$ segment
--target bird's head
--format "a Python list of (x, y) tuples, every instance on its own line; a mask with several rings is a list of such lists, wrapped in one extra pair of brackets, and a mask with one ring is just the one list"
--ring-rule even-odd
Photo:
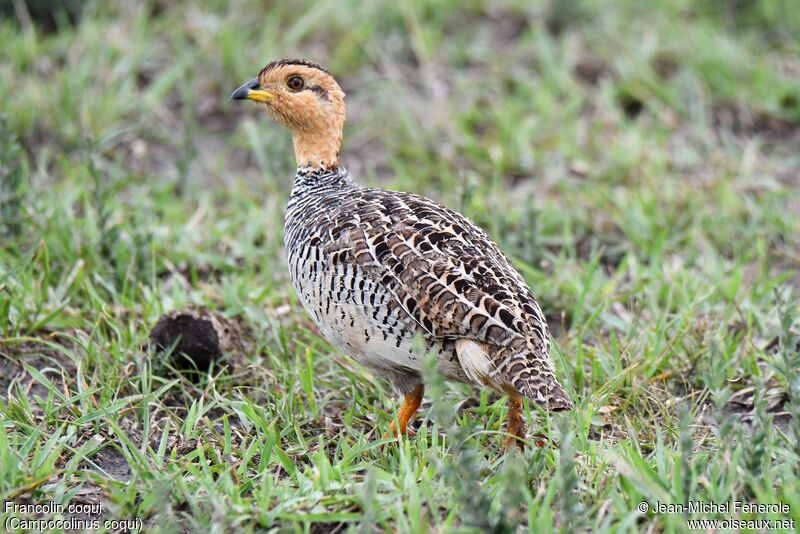
[(344, 93), (329, 72), (317, 64), (305, 60), (283, 59), (267, 64), (255, 78), (237, 88), (231, 95), (230, 100), (252, 100), (259, 104), (275, 119), (292, 130), (294, 145), (298, 166), (319, 169), (337, 168), (345, 115)]

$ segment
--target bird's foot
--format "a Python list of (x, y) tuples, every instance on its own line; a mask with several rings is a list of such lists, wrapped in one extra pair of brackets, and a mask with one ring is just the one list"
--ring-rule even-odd
[(525, 443), (520, 437), (516, 436), (508, 436), (504, 441), (501, 450), (503, 454), (507, 454), (513, 449), (518, 448), (521, 452), (525, 447)]
[(382, 438), (385, 439), (389, 438), (391, 433), (394, 438), (398, 439), (404, 434), (408, 437), (412, 437), (416, 435), (416, 433), (410, 426), (406, 426), (403, 432), (398, 432), (395, 426), (395, 422), (393, 420), (390, 425), (390, 431), (383, 434)]
[[(521, 450), (524, 450), (527, 444), (523, 436), (508, 436), (504, 441), (502, 448), (504, 453), (508, 452), (516, 446)], [(542, 448), (546, 447), (548, 443), (547, 437), (543, 434), (535, 434), (530, 441), (537, 447)]]
[(532, 440), (534, 444), (538, 447), (543, 448), (547, 446), (548, 442), (547, 436), (546, 435), (541, 433), (536, 433), (538, 434), (533, 435)]
[[(513, 449), (518, 449), (523, 452), (527, 444), (524, 435), (510, 435), (504, 441), (501, 450), (503, 454), (507, 454)], [(530, 441), (537, 447), (545, 447), (548, 443), (545, 434), (535, 434)]]

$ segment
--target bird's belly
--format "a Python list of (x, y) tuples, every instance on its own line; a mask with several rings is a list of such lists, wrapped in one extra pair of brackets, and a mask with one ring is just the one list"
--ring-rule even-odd
[(312, 259), (301, 260), (290, 255), (289, 264), (292, 280), (300, 301), (326, 339), (364, 365), (372, 369), (389, 368), (420, 369), (422, 357), (426, 350), (443, 351), (441, 343), (423, 338), (421, 344), (414, 341), (421, 332), (416, 323), (396, 302), (387, 288), (371, 278), (356, 265), (344, 264), (331, 265), (323, 256), (310, 255)]

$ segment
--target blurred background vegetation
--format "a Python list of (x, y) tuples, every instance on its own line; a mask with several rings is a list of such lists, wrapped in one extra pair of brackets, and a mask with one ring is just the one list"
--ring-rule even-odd
[[(0, 418), (0, 496), (41, 502), (52, 497), (102, 499), (114, 517), (142, 515), (154, 529), (170, 530), (172, 517), (195, 528), (274, 527), (424, 531), (428, 526), (503, 531), (532, 524), (546, 529), (684, 530), (683, 517), (637, 513), (639, 500), (734, 499), (791, 502), (791, 515), (800, 521), (798, 465), (797, 303), (800, 278), (800, 10), (795, 0), (318, 1), (314, 2), (14, 0), (0, 4)], [(287, 282), (282, 251), (282, 215), (295, 170), (289, 134), (252, 107), (227, 103), (230, 92), (272, 59), (306, 57), (330, 68), (349, 96), (343, 161), (358, 182), (425, 194), (465, 213), (491, 233), (527, 278), (551, 322), (557, 365), (581, 407), (549, 430), (558, 445), (504, 462), (495, 458), (503, 404), (468, 387), (438, 385), (448, 405), (420, 423), (414, 444), (376, 454), (371, 447), (391, 417), (392, 399), (316, 335)], [(160, 313), (190, 303), (202, 304), (240, 323), (252, 335), (248, 352), (198, 383), (171, 379), (143, 346)]]

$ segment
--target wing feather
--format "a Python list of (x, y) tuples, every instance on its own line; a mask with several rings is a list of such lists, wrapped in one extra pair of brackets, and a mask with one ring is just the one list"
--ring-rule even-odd
[[(334, 230), (326, 250), (330, 253), (344, 252), (367, 273), (386, 287), (400, 307), (427, 333), (438, 338), (464, 338), (500, 346), (521, 342), (534, 344), (539, 350), (547, 351), (549, 341), (541, 312), (526, 284), (486, 233), (465, 217), (425, 198), (406, 193), (384, 197), (381, 190), (371, 190), (378, 198), (357, 198), (342, 204), (338, 212), (332, 216)], [(359, 222), (353, 223), (353, 212), (359, 213)]]

